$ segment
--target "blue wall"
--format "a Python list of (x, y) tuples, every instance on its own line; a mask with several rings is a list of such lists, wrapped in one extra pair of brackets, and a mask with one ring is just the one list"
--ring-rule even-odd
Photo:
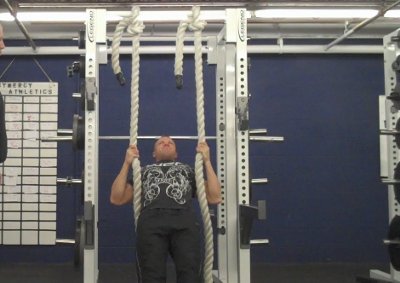
[[(384, 93), (383, 58), (379, 55), (251, 55), (251, 68), (249, 72), (250, 108), (250, 124), (252, 128), (267, 128), (270, 135), (285, 136), (285, 142), (277, 144), (252, 143), (250, 147), (250, 167), (252, 178), (268, 177), (270, 184), (253, 186), (253, 203), (262, 198), (267, 201), (267, 221), (254, 223), (254, 238), (269, 238), (271, 245), (264, 247), (253, 247), (252, 260), (256, 262), (380, 262), (387, 262), (386, 248), (381, 244), (387, 229), (387, 190), (379, 181), (378, 95)], [(173, 74), (174, 57), (167, 55), (141, 56), (139, 135), (196, 135), (193, 58), (189, 56), (185, 57), (184, 72), (185, 87), (180, 92), (175, 89)], [(132, 206), (113, 207), (108, 200), (111, 183), (121, 167), (128, 141), (101, 141), (99, 165), (100, 262), (125, 262), (134, 260), (134, 240)], [(100, 135), (129, 135), (130, 86), (119, 87), (109, 65), (100, 67)], [(80, 108), (70, 95), (79, 87), (79, 78), (67, 78), (65, 68), (78, 58), (72, 56), (38, 57), (38, 59), (53, 80), (59, 82), (59, 128), (71, 128), (72, 115)], [(10, 247), (0, 246), (1, 261), (31, 262), (56, 262), (73, 261), (73, 247)], [(58, 238), (74, 237), (74, 214), (79, 210), (79, 189), (60, 187), (58, 192)], [(1, 81), (46, 81), (45, 77), (29, 57), (18, 57)], [(215, 66), (204, 65), (204, 73), (206, 108), (206, 135), (215, 135)], [(79, 176), (82, 169), (82, 153), (74, 153), (68, 143), (59, 143), (58, 176)], [(181, 161), (194, 164), (195, 141), (177, 142)], [(139, 141), (142, 164), (151, 162), (152, 141)], [(130, 56), (121, 56), (121, 66), (130, 79)], [(0, 57), (0, 71), (10, 62), (11, 57)], [(215, 142), (209, 142), (215, 156)]]
[(381, 243), (386, 234), (387, 212), (387, 190), (379, 180), (378, 95), (384, 93), (383, 61), (381, 56), (361, 55), (286, 55), (253, 57), (249, 81), (252, 98), (250, 111), (252, 127), (267, 127), (271, 135), (282, 135), (286, 138), (284, 144), (255, 144), (251, 146), (251, 160), (253, 176), (267, 176), (271, 180), (269, 185), (254, 189), (255, 198), (267, 199), (269, 219), (265, 224), (259, 224), (255, 234), (259, 237), (266, 235), (272, 242), (269, 248), (254, 248), (254, 259), (273, 262), (352, 261), (373, 261), (386, 260), (386, 250)]

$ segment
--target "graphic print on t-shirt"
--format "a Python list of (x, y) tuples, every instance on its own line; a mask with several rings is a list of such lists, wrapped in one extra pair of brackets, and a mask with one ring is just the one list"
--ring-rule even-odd
[(143, 187), (143, 206), (146, 207), (160, 197), (164, 195), (179, 205), (184, 205), (191, 197), (191, 192), (192, 190), (190, 182), (193, 170), (192, 172), (189, 166), (175, 162), (170, 162), (168, 163), (161, 163), (150, 166), (144, 170)]

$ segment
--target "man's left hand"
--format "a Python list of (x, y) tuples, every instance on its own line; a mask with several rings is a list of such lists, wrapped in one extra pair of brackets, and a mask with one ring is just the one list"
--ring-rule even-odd
[(196, 149), (197, 152), (202, 154), (204, 163), (210, 160), (210, 150), (208, 144), (205, 142), (199, 142)]

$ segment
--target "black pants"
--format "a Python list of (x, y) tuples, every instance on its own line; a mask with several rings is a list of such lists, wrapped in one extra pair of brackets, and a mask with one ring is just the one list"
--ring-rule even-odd
[(177, 283), (200, 283), (201, 278), (200, 233), (199, 225), (194, 214), (191, 210), (163, 209), (147, 209), (142, 212), (139, 218), (137, 228), (137, 254), (139, 282), (144, 283), (166, 283), (166, 262), (169, 253), (175, 263), (177, 279)]

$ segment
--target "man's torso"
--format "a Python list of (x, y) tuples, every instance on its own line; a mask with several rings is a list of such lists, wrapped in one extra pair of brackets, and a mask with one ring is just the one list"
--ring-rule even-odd
[(194, 197), (196, 188), (195, 183), (195, 178), (193, 169), (188, 165), (178, 162), (173, 161), (169, 162), (162, 162), (146, 166), (142, 170), (142, 209), (153, 208), (184, 209), (191, 208), (192, 197)]

